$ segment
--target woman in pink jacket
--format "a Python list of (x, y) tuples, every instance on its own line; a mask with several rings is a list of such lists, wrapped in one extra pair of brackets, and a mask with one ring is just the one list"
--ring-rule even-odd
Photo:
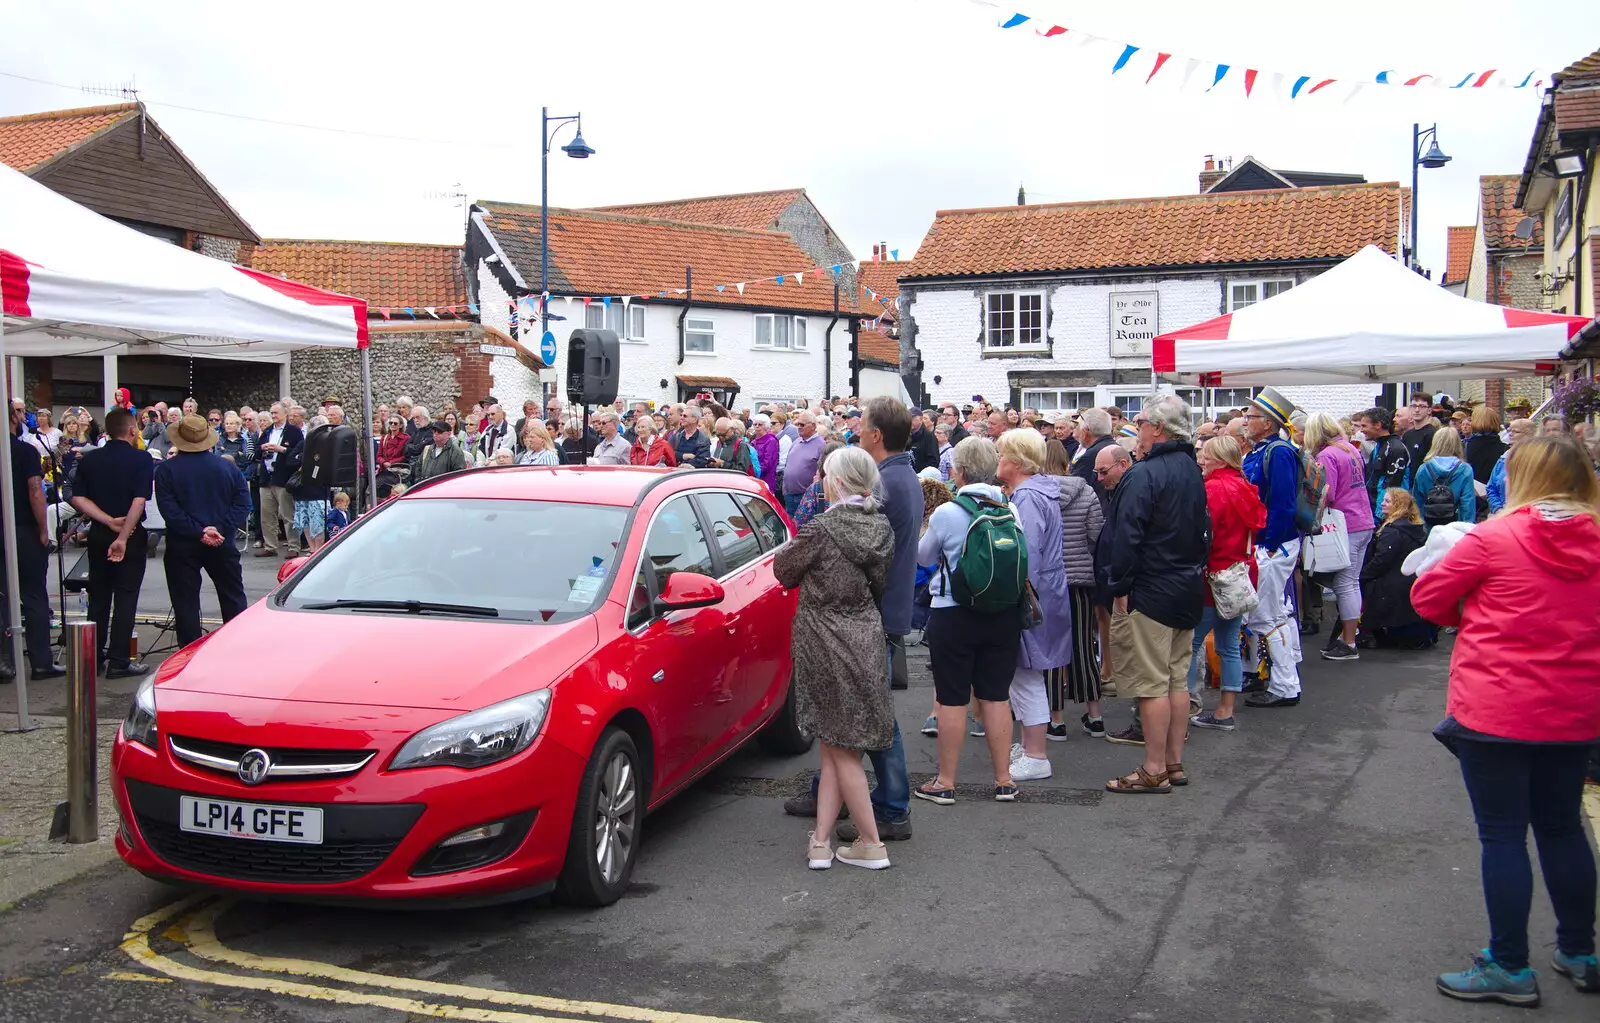
[(1326, 413), (1315, 413), (1308, 417), (1305, 428), (1306, 448), (1324, 469), (1328, 490), (1327, 507), (1341, 511), (1345, 517), (1349, 543), (1350, 565), (1335, 574), (1332, 587), (1336, 595), (1340, 629), (1330, 629), (1328, 644), (1320, 653), (1324, 659), (1348, 661), (1359, 660), (1359, 655), (1355, 644), (1361, 611), (1360, 573), (1374, 530), (1373, 510), (1365, 480), (1365, 467), (1360, 453), (1350, 442), (1338, 421)]
[(1438, 976), (1438, 990), (1454, 998), (1531, 1006), (1540, 1002), (1536, 974), (1529, 966), (1527, 923), (1534, 889), (1525, 836), (1531, 823), (1557, 924), (1553, 968), (1585, 992), (1600, 992), (1600, 973), (1595, 954), (1596, 867), (1579, 814), (1587, 758), (1600, 733), (1600, 488), (1587, 455), (1565, 435), (1532, 439), (1512, 451), (1507, 463), (1508, 499), (1503, 512), (1464, 535), (1444, 558), (1417, 579), (1411, 597), (1416, 612), (1436, 624), (1460, 626), (1451, 661), (1447, 715), (1434, 734), (1458, 756), (1482, 843), (1482, 880), (1490, 924), (1490, 943), (1468, 970)]

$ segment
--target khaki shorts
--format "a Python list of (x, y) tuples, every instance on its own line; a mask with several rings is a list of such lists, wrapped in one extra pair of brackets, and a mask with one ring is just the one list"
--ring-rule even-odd
[(1116, 668), (1118, 696), (1125, 698), (1160, 698), (1179, 693), (1187, 693), (1187, 679), (1192, 653), (1193, 629), (1178, 630), (1165, 626), (1135, 611), (1122, 615), (1113, 610), (1111, 624), (1113, 657)]

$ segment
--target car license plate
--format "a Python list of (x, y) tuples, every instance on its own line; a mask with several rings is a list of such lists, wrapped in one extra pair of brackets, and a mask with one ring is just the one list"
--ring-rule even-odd
[(319, 808), (246, 803), (187, 796), (180, 796), (180, 827), (182, 831), (242, 839), (305, 844), (321, 844), (323, 833), (323, 810)]

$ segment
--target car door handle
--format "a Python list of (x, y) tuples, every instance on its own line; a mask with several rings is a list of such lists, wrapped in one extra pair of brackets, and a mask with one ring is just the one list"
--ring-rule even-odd
[(735, 614), (725, 617), (724, 625), (729, 635), (736, 634), (738, 625), (741, 619), (740, 615)]
[(661, 683), (664, 679), (665, 674), (663, 670), (658, 670), (652, 674), (651, 679), (653, 683)]

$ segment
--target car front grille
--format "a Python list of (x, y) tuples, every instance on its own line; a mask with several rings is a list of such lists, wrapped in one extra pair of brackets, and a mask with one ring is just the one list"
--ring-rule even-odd
[[(139, 832), (155, 855), (175, 867), (219, 878), (270, 883), (331, 884), (359, 879), (377, 869), (399, 845), (426, 808), (418, 804), (317, 804), (324, 814), (324, 842), (314, 845), (231, 838), (183, 831), (178, 825), (181, 791), (128, 779), (124, 783)], [(245, 796), (211, 797), (202, 798), (242, 798), (248, 802), (282, 805)]]
[[(336, 777), (356, 773), (376, 755), (376, 750), (337, 750), (261, 747), (270, 757), (271, 766), (266, 779), (275, 782)], [(175, 758), (202, 769), (228, 775), (235, 775), (241, 757), (254, 746), (185, 736), (167, 735), (169, 750)]]

